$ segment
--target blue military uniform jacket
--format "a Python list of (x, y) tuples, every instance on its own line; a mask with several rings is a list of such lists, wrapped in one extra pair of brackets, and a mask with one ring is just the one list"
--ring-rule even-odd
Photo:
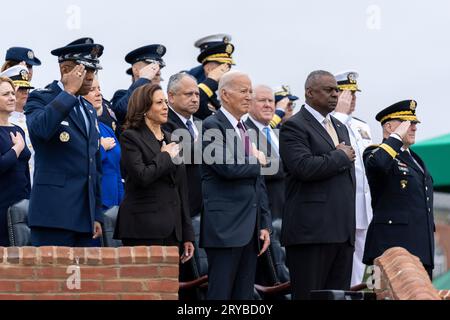
[(111, 108), (114, 112), (120, 125), (124, 124), (128, 108), (128, 103), (131, 96), (136, 89), (147, 84), (151, 83), (151, 81), (144, 78), (140, 78), (130, 86), (128, 90), (123, 90), (123, 89), (116, 91), (111, 101)]
[(35, 150), (35, 162), (34, 185), (31, 193), (29, 213), (29, 226), (34, 227), (58, 228), (78, 232), (92, 232), (94, 221), (102, 222), (101, 205), (101, 163), (99, 137), (96, 111), (86, 100), (82, 99), (89, 126), (89, 136), (84, 125), (74, 109), (80, 105), (80, 100), (61, 89), (56, 80), (44, 89), (32, 92), (25, 107), (25, 112), (31, 140)]
[(373, 260), (383, 254), (385, 250), (394, 247), (402, 247), (419, 258), (426, 267), (433, 267), (434, 247), (433, 190), (433, 181), (425, 165), (418, 155), (411, 151), (411, 155), (401, 149), (403, 142), (391, 136), (379, 146), (368, 147), (364, 153), (365, 166), (372, 197), (373, 219), (369, 227), (365, 247), (363, 262), (367, 264), (373, 264)]

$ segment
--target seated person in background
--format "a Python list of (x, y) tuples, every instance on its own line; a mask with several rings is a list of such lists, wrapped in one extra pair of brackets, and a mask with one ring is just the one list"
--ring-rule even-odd
[(125, 173), (125, 196), (119, 210), (114, 238), (121, 239), (125, 246), (150, 246), (154, 245), (177, 246), (182, 243), (184, 251), (181, 257), (183, 263), (191, 259), (194, 252), (194, 233), (190, 216), (185, 166), (177, 165), (175, 159), (179, 153), (179, 146), (171, 141), (169, 134), (164, 132), (161, 127), (168, 120), (168, 108), (164, 94), (159, 85), (147, 84), (135, 90), (130, 99), (123, 132), (120, 139), (122, 148), (122, 163)]
[(9, 116), (15, 109), (16, 98), (15, 97), (15, 88), (13, 82), (8, 78), (0, 77), (0, 191), (0, 246), (9, 246), (9, 239), (8, 235), (6, 214), (9, 206), (23, 199), (29, 199), (30, 191), (30, 177), (28, 164), (31, 154), (24, 142), (25, 133), (21, 128), (9, 122)]
[(101, 121), (101, 117), (104, 111), (103, 104), (103, 100), (99, 83), (98, 78), (95, 78), (90, 91), (84, 98), (93, 106), (97, 113), (98, 119), (98, 128), (100, 133), (102, 168), (102, 207), (104, 211), (114, 206), (119, 206), (123, 198), (124, 189), (122, 179), (120, 168), (121, 150), (118, 140), (112, 129), (106, 124)]

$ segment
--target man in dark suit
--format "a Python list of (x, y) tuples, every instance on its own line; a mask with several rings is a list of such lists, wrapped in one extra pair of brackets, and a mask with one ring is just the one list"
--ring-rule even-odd
[[(201, 224), (200, 246), (206, 249), (209, 269), (209, 281), (207, 298), (211, 300), (252, 299), (255, 275), (257, 256), (265, 252), (270, 243), (270, 230), (271, 222), (264, 182), (261, 176), (261, 166), (268, 165), (267, 160), (262, 152), (251, 146), (247, 130), (240, 117), (247, 113), (252, 97), (252, 86), (248, 75), (238, 72), (231, 72), (224, 75), (219, 84), (219, 91), (223, 107), (215, 114), (205, 120), (203, 124), (203, 146), (202, 185), (204, 208)], [(259, 240), (263, 241), (262, 249), (258, 250)]]
[(301, 111), (283, 125), (280, 134), (280, 152), (288, 174), (287, 197), (283, 219), (282, 234), (282, 243), (287, 249), (287, 263), (290, 271), (293, 299), (308, 299), (311, 290), (335, 289), (340, 290), (350, 289), (355, 229), (355, 186), (354, 165), (355, 153), (350, 144), (350, 140), (346, 127), (330, 114), (336, 106), (339, 92), (335, 78), (331, 73), (324, 71), (314, 71), (308, 76), (305, 86), (306, 105), (302, 107)]
[(270, 127), (270, 123), (273, 118), (275, 111), (275, 105), (274, 94), (271, 88), (260, 84), (253, 89), (253, 99), (249, 109), (249, 116), (245, 123), (248, 128), (256, 133), (256, 147), (263, 152), (270, 161), (271, 165), (274, 170), (265, 175), (264, 178), (266, 184), (269, 202), (269, 205), (273, 220), (282, 218), (285, 199), (285, 182), (286, 174), (284, 170), (282, 162), (279, 156), (279, 143), (278, 130), (274, 130)]
[(25, 112), (31, 140), (35, 150), (35, 178), (30, 200), (29, 217), (29, 224), (31, 228), (31, 241), (33, 246), (52, 246), (87, 247), (93, 245), (92, 237), (97, 238), (101, 235), (102, 207), (100, 191), (101, 183), (101, 164), (99, 134), (96, 113), (92, 106), (82, 96), (90, 91), (95, 74), (101, 67), (98, 59), (103, 51), (103, 46), (96, 44), (88, 37), (73, 42), (65, 47), (53, 50), (52, 54), (59, 57), (61, 81), (55, 81), (44, 89), (32, 92), (25, 107)]
[(167, 131), (173, 134), (173, 139), (181, 138), (183, 148), (184, 164), (185, 162), (189, 189), (189, 204), (191, 217), (198, 215), (202, 208), (201, 175), (200, 177), (200, 163), (195, 163), (196, 158), (195, 155), (197, 151), (197, 159), (201, 159), (201, 143), (200, 134), (201, 120), (192, 116), (199, 109), (199, 90), (195, 78), (187, 73), (178, 73), (171, 76), (167, 88), (167, 93), (169, 104), (169, 109), (168, 122), (162, 126)]
[(364, 153), (364, 161), (372, 196), (373, 219), (369, 227), (365, 247), (363, 262), (372, 266), (374, 259), (382, 255), (384, 251), (392, 247), (403, 247), (420, 259), (431, 279), (434, 265), (434, 234), (435, 228), (433, 214), (433, 181), (422, 159), (415, 153), (408, 148), (415, 143), (415, 135), (419, 121), (416, 116), (416, 100), (405, 100), (394, 104), (378, 113), (376, 119), (383, 125), (383, 144), (368, 147)]

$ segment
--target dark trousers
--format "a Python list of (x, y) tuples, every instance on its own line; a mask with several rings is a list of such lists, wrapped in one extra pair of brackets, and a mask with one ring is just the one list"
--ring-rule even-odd
[(208, 287), (207, 300), (253, 300), (254, 284), (255, 280), (256, 266), (258, 251), (257, 244), (253, 236), (251, 242), (244, 247), (230, 248), (205, 248), (207, 254), (208, 262)]
[(36, 227), (31, 227), (31, 242), (32, 246), (40, 247), (43, 246), (53, 246), (76, 247), (95, 247), (98, 242), (93, 239), (93, 233), (82, 233), (68, 230), (52, 228)]
[(293, 300), (309, 300), (311, 290), (349, 290), (351, 282), (352, 266), (354, 247), (348, 243), (341, 244), (310, 244), (290, 246), (286, 247), (286, 251), (287, 265), (290, 272), (292, 295)]

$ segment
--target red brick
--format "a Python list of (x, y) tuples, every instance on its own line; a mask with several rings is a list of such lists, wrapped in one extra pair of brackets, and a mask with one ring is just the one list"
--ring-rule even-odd
[(54, 247), (40, 247), (38, 250), (41, 260), (40, 261), (41, 264), (54, 264), (55, 253), (54, 252)]
[(80, 300), (91, 300), (95, 301), (108, 300), (119, 300), (120, 298), (120, 296), (116, 294), (82, 294), (84, 295), (80, 295)]
[(0, 275), (1, 279), (29, 279), (33, 278), (34, 274), (34, 269), (31, 267), (9, 266), (2, 266), (0, 270)]
[(179, 276), (179, 269), (178, 265), (176, 266), (160, 266), (159, 269), (159, 276), (162, 278), (178, 278)]
[(150, 279), (155, 277), (158, 276), (158, 267), (154, 266), (126, 266), (128, 267), (124, 267), (120, 268), (120, 278), (139, 278)]
[(102, 264), (105, 265), (115, 265), (118, 263), (117, 258), (117, 249), (115, 248), (102, 248), (101, 255), (102, 253)]
[(176, 247), (164, 247), (164, 262), (167, 263), (178, 263), (180, 258), (179, 253), (179, 249)]
[(119, 263), (122, 264), (131, 264), (133, 263), (132, 248), (130, 247), (121, 247), (119, 248), (118, 249), (119, 259)]
[(70, 289), (67, 285), (67, 281), (61, 283), (61, 292), (76, 294), (79, 293), (95, 293), (102, 292), (102, 285), (101, 281), (100, 281), (81, 280), (80, 285), (80, 289)]
[(64, 280), (65, 281), (71, 274), (72, 273), (67, 273), (68, 270), (66, 266), (62, 267), (44, 267), (35, 269), (36, 271), (36, 278), (40, 280), (51, 279), (51, 280), (56, 279)]
[(32, 300), (34, 299), (34, 295), (30, 294), (13, 294), (7, 293), (9, 294), (0, 294), (0, 300), (12, 300), (10, 301), (17, 300)]
[(150, 247), (150, 262), (153, 263), (160, 263), (164, 262), (164, 256), (163, 247), (159, 246), (152, 246), (154, 247)]
[(149, 249), (150, 248), (141, 246), (139, 247), (135, 247), (133, 248), (134, 252), (134, 263), (137, 264), (148, 264), (149, 262)]
[(120, 296), (122, 300), (161, 300), (161, 295), (153, 293), (149, 293), (147, 294), (121, 294)]
[(22, 250), (22, 264), (25, 265), (34, 265), (38, 263), (37, 254), (37, 248), (35, 247), (23, 247)]
[(81, 297), (79, 295), (75, 294), (37, 294), (34, 296), (34, 300), (57, 300), (55, 301), (62, 300), (67, 300), (71, 301), (73, 300), (77, 300)]
[(69, 265), (74, 263), (73, 258), (72, 249), (68, 247), (56, 247), (56, 263), (59, 264), (65, 265)]
[(18, 247), (8, 247), (7, 250), (7, 262), (10, 264), (19, 264), (20, 262), (20, 252)]
[(114, 280), (119, 278), (118, 275), (118, 269), (120, 268), (114, 267), (93, 267), (81, 266), (80, 269), (81, 274), (81, 278), (85, 280)]
[(89, 265), (99, 265), (101, 262), (101, 255), (100, 248), (87, 248), (86, 251), (86, 263)]
[(148, 287), (148, 290), (152, 292), (171, 293), (178, 293), (179, 286), (179, 282), (176, 280), (150, 280), (146, 282), (146, 283)]
[(0, 281), (0, 292), (6, 292), (4, 293), (12, 292), (16, 292), (17, 287), (16, 285), (16, 281), (14, 280), (9, 281), (1, 280)]
[(85, 252), (85, 248), (73, 248), (72, 252), (73, 258), (72, 257), (73, 262), (71, 263), (76, 264), (84, 264), (86, 263), (85, 258), (86, 254)]
[(103, 284), (103, 292), (113, 292), (117, 293), (130, 292), (139, 293), (143, 291), (143, 283), (140, 281), (125, 281), (122, 280), (118, 281), (104, 281)]
[(161, 294), (161, 298), (162, 300), (177, 301), (179, 298), (178, 294)]
[(40, 281), (20, 281), (19, 284), (20, 288), (20, 292), (29, 293), (53, 293), (58, 291), (59, 289), (59, 285), (58, 281), (54, 280), (44, 280)]

